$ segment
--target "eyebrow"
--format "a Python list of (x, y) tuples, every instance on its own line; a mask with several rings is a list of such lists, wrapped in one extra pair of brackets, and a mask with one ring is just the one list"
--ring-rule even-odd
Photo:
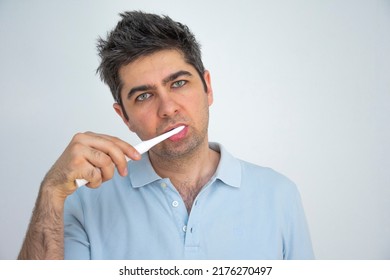
[[(164, 86), (168, 83), (173, 81), (182, 76), (187, 76), (191, 77), (193, 75), (189, 72), (184, 70), (181, 70), (171, 74), (162, 80), (162, 82)], [(129, 92), (127, 96), (127, 99), (130, 99), (132, 95), (133, 95), (137, 92), (142, 91), (146, 91), (155, 90), (157, 87), (155, 85), (147, 84), (145, 85), (137, 86), (132, 88)]]
[(174, 73), (170, 75), (164, 79), (163, 80), (163, 85), (165, 85), (170, 82), (173, 81), (182, 76), (192, 76), (192, 74), (190, 72), (182, 70), (179, 71)]
[(132, 88), (129, 92), (127, 96), (127, 99), (130, 99), (132, 95), (133, 95), (137, 92), (142, 91), (146, 92), (145, 91), (155, 90), (156, 88), (156, 86), (152, 85), (142, 85), (140, 86), (139, 86)]

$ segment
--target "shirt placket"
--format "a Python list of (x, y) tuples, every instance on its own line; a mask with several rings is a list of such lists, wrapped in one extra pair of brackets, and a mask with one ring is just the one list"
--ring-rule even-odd
[(169, 179), (162, 179), (160, 185), (164, 191), (168, 205), (172, 209), (172, 214), (175, 220), (176, 226), (180, 236), (182, 237), (184, 257), (184, 259), (198, 259), (200, 256), (200, 235), (201, 231), (200, 227), (201, 223), (200, 223), (202, 216), (201, 209), (203, 198), (206, 196), (210, 186), (214, 180), (210, 182), (203, 188), (194, 201), (190, 214), (189, 216), (183, 200), (179, 193), (170, 181)]
[(182, 241), (184, 242), (185, 236), (186, 231), (187, 233), (187, 228), (188, 214), (184, 203), (180, 195), (168, 179), (163, 179), (165, 180), (161, 180), (160, 185), (164, 192), (168, 205), (171, 210), (176, 226), (180, 236), (182, 237)]

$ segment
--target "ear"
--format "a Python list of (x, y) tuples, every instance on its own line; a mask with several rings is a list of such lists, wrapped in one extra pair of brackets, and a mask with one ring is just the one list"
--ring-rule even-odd
[(134, 132), (132, 126), (126, 116), (125, 112), (123, 112), (123, 110), (122, 106), (117, 103), (115, 103), (114, 102), (113, 107), (115, 111), (121, 118), (127, 127), (133, 132)]
[(211, 80), (210, 73), (208, 70), (205, 70), (203, 74), (204, 79), (206, 83), (207, 89), (206, 93), (208, 97), (208, 103), (210, 107), (213, 103), (213, 92), (211, 84)]

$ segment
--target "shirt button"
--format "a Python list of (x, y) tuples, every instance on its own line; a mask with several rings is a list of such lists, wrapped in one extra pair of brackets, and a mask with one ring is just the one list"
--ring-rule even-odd
[(164, 182), (160, 184), (162, 188), (166, 188), (167, 186), (168, 185)]
[(178, 208), (179, 202), (177, 201), (173, 201), (172, 204), (172, 206), (176, 208), (177, 206)]
[(185, 226), (187, 225), (183, 226), (182, 230), (185, 232), (187, 231), (187, 226)]

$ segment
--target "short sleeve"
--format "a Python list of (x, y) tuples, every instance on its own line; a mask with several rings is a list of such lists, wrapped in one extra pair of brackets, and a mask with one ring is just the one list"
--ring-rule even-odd
[(64, 259), (75, 259), (77, 260), (90, 259), (90, 246), (87, 234), (83, 226), (84, 222), (83, 216), (82, 205), (79, 197), (77, 191), (66, 199), (64, 213)]
[(287, 225), (287, 231), (284, 242), (284, 259), (288, 259), (305, 260), (314, 259), (314, 255), (309, 231), (306, 219), (299, 192), (296, 190), (291, 199), (288, 224)]

